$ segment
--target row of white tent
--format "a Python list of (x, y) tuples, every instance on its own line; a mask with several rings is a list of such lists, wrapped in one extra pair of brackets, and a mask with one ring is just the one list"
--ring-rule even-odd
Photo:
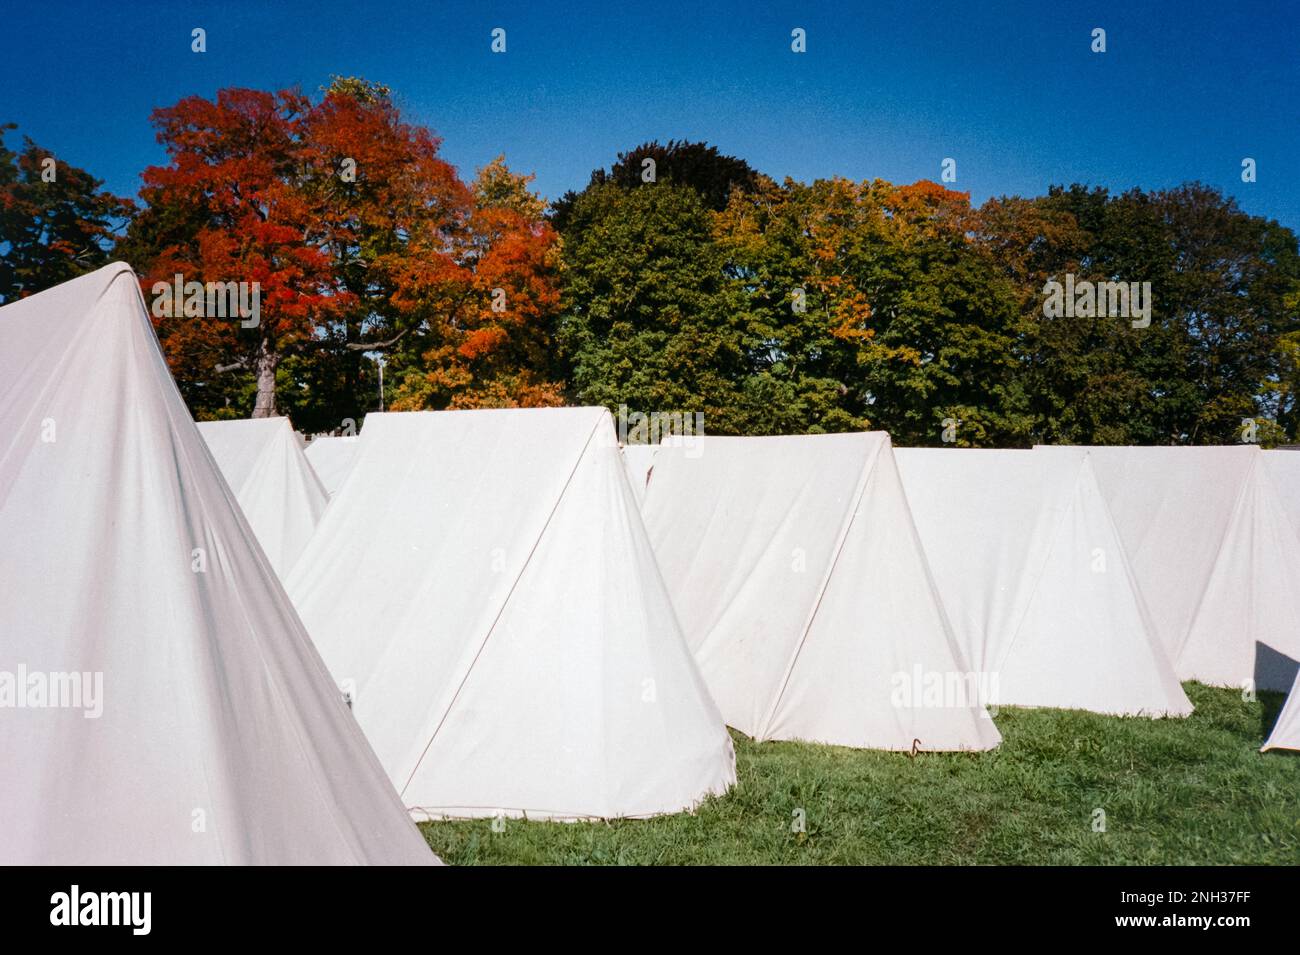
[[(969, 667), (963, 684), (984, 703), (1075, 708), (1122, 715), (1181, 716), (1192, 712), (1179, 679), (1224, 686), (1289, 690), (1296, 685), (1300, 645), (1300, 454), (1248, 446), (1199, 448), (1040, 447), (1027, 451), (901, 449), (871, 454), (873, 442), (888, 450), (885, 436), (865, 434), (755, 438), (704, 437), (625, 449), (625, 466), (641, 500), (647, 526), (690, 644), (729, 722), (759, 738), (788, 738), (781, 695), (811, 698), (796, 682), (819, 651), (818, 631), (893, 633), (914, 649), (937, 629), (927, 608), (937, 602), (946, 614), (957, 656)], [(1264, 748), (1300, 748), (1300, 693), (1293, 693)], [(903, 525), (914, 526), (927, 567), (919, 573)], [(951, 674), (936, 649), (922, 675)], [(845, 743), (811, 733), (803, 726), (793, 736)], [(825, 663), (828, 672), (850, 658), (838, 654)], [(928, 572), (934, 600), (917, 584)]]
[[(758, 738), (801, 738), (879, 747), (974, 748), (997, 742), (986, 721), (961, 727), (952, 712), (896, 707), (887, 641), (832, 647), (822, 634), (893, 633), (921, 674), (901, 689), (923, 695), (927, 685), (960, 677), (943, 698), (948, 709), (994, 703), (1081, 708), (1105, 713), (1180, 716), (1192, 711), (1178, 679), (1286, 690), (1295, 677), (1299, 566), (1283, 487), (1293, 487), (1279, 471), (1300, 458), (1247, 446), (1220, 448), (1039, 448), (1034, 451), (893, 450), (883, 434), (693, 440), (673, 449), (633, 444), (623, 449), (624, 462), (691, 649), (729, 723)], [(435, 425), (450, 418), (385, 417), (408, 429), (391, 446), (392, 461), (401, 463), (408, 448), (447, 448)], [(359, 439), (323, 438), (317, 458), (350, 472)], [(839, 696), (823, 692), (830, 671), (855, 681)], [(845, 500), (863, 501), (878, 512), (868, 521), (842, 510)], [(479, 415), (464, 419), (485, 436), (498, 428)], [(392, 476), (365, 479), (368, 489), (393, 487)], [(663, 454), (653, 494), (648, 493), (654, 461)], [(821, 699), (827, 712), (814, 715), (806, 700)], [(456, 454), (473, 462), (475, 453), (458, 446)], [(519, 429), (536, 414), (515, 414)]]
[[(303, 450), (284, 417), (199, 424), (258, 537), (267, 525), (266, 553), (285, 556), (292, 542), (293, 559), (272, 563), (405, 803), (418, 818), (499, 814), (567, 819), (642, 816), (691, 807), (707, 794), (724, 792), (734, 779), (734, 759), (726, 732), (681, 638), (629, 492), (608, 411), (583, 409), (369, 415), (364, 438), (319, 436)], [(318, 498), (340, 498), (317, 531)], [(286, 531), (289, 515), (311, 516)], [(255, 470), (248, 462), (269, 459), (276, 465)]]
[[(0, 309), (0, 579), (0, 863), (436, 863), (413, 823), (415, 817), (515, 815), (562, 819), (644, 816), (688, 809), (735, 783), (731, 739), (683, 641), (624, 473), (608, 412), (598, 409), (374, 416), (316, 531), (303, 541), (322, 492), (285, 421), (195, 426), (168, 372), (133, 271), (118, 264)], [(284, 571), (302, 610), (295, 609), (275, 571)]]
[[(987, 721), (956, 719), (954, 709), (982, 717), (981, 703), (1065, 707), (1124, 715), (1183, 716), (1192, 709), (1178, 679), (1286, 690), (1294, 682), (1300, 619), (1300, 549), (1292, 532), (1296, 482), (1300, 456), (1254, 448), (1039, 448), (1032, 452), (892, 449), (882, 433), (764, 438), (693, 438), (674, 447), (625, 446), (624, 463), (691, 650), (728, 722), (757, 738), (800, 738), (870, 747), (981, 748), (998, 742)], [(401, 469), (411, 449), (446, 455), (445, 416), (383, 416), (384, 429), (402, 429), (387, 453)], [(497, 447), (528, 447), (514, 432), (539, 419), (531, 411), (490, 422), (482, 414), (460, 418), (461, 425)], [(336, 490), (355, 459), (358, 438), (317, 438), (315, 460), (332, 465)], [(914, 678), (899, 685), (896, 652), (888, 640), (862, 641), (862, 634), (889, 634), (903, 648)], [(365, 669), (367, 646), (345, 637), (338, 641), (348, 669)], [(928, 686), (944, 706), (916, 709), (895, 705), (898, 691), (924, 696)], [(392, 473), (367, 476), (367, 490), (396, 488)], [(458, 437), (455, 454), (478, 468), (481, 457)], [(830, 674), (848, 682), (838, 694), (826, 692)], [(313, 634), (346, 617), (328, 612)], [(1286, 745), (1286, 722), (1269, 745)], [(265, 422), (230, 422), (253, 432)], [(407, 724), (386, 701), (385, 716)], [(421, 512), (411, 496), (402, 512)], [(392, 551), (381, 543), (376, 561)]]
[[(620, 452), (608, 411), (588, 408), (370, 414), (360, 436), (299, 443), (284, 419), (194, 426), (168, 374), (130, 268), (118, 264), (0, 310), (0, 544), (0, 707), (9, 670), (24, 674), (23, 703), (0, 712), (0, 862), (436, 862), (409, 818), (520, 816), (559, 819), (634, 817), (688, 809), (735, 783), (735, 758), (723, 721), (759, 739), (796, 739), (896, 750), (987, 750), (1001, 739), (988, 713), (992, 704), (1064, 706), (1151, 716), (1189, 713), (1178, 678), (1233, 684), (1257, 675), (1256, 640), (1296, 660), (1297, 540), (1257, 449), (1208, 449), (1204, 458), (1131, 463), (1121, 449), (1039, 449), (1019, 452), (895, 451), (884, 433), (779, 438), (715, 438)], [(36, 704), (27, 691), (31, 676), (104, 684), (95, 707)], [(1295, 693), (1268, 745), (1299, 746)]]

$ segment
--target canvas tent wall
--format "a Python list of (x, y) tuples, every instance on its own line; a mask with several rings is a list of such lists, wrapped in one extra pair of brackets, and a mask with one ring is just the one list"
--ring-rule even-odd
[(328, 495), (305, 457), (298, 437), (286, 417), (202, 422), (198, 427), (272, 566), (281, 578), (288, 573), (313, 533), (328, 500)]
[(1019, 450), (897, 449), (895, 455), (918, 531), (952, 627), (973, 669), (988, 676), (981, 684), (992, 691), (988, 703), (1082, 709), (1117, 715), (1184, 716), (1193, 709), (1177, 680), (1166, 651), (1149, 620), (1088, 457)]
[(1289, 449), (1262, 451), (1261, 456), (1267, 474), (1271, 480), (1282, 507), (1291, 523), (1292, 528), (1300, 538), (1300, 450)]
[(1298, 675), (1284, 706), (1262, 750), (1279, 749), (1300, 750), (1300, 675)]
[(1218, 447), (1095, 447), (1086, 449), (1139, 583), (1151, 619), (1169, 651), (1178, 677), (1215, 685), (1240, 686), (1247, 680), (1262, 688), (1287, 690), (1294, 680), (1300, 653), (1300, 550), (1273, 481), (1269, 479), (1259, 447), (1246, 445)]
[(622, 456), (630, 484), (638, 503), (643, 500), (652, 469), (655, 455), (659, 448), (659, 444), (629, 444), (622, 447)]
[(883, 432), (791, 437), (695, 437), (690, 447), (665, 443), (658, 452), (644, 502), (646, 526), (691, 649), (728, 723), (756, 739), (794, 739), (879, 749), (973, 750), (994, 747), (1001, 737), (965, 681), (969, 670), (956, 646), (933, 587), (896, 470), (889, 438)]
[[(435, 862), (344, 705), (220, 475), (166, 369), (133, 271), (118, 263), (0, 309), (0, 694), (10, 694), (0, 712), (0, 864), (298, 864)], [(38, 693), (41, 687), (60, 687), (59, 707)]]
[[(1300, 541), (1300, 449), (1291, 448), (1260, 452), (1266, 473), (1296, 536)], [(1289, 718), (1279, 718), (1277, 726), (1281, 733), (1275, 731), (1272, 739), (1289, 739), (1294, 745), (1271, 742), (1271, 747), (1300, 748), (1300, 695), (1292, 691), (1288, 699), (1290, 709)], [(1257, 650), (1268, 658), (1265, 663), (1257, 663), (1257, 670), (1263, 669), (1270, 672), (1266, 684), (1274, 689), (1285, 680), (1285, 676), (1294, 660), (1270, 647), (1257, 646)], [(1300, 683), (1300, 670), (1296, 679)]]
[(344, 480), (351, 469), (359, 439), (357, 436), (339, 436), (321, 435), (316, 437), (306, 446), (305, 455), (330, 499), (337, 494)]
[(619, 455), (610, 414), (600, 407), (369, 414), (352, 470), (287, 585), (336, 680), (354, 695), (354, 712), (409, 808), (421, 817), (515, 815), (561, 819), (644, 816), (687, 809), (734, 782), (734, 758), (729, 737), (690, 657), (657, 570)]

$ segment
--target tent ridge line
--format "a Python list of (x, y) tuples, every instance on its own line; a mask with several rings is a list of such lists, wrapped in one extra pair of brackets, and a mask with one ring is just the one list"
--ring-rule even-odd
[(479, 643), (478, 647), (460, 679), (449, 701), (432, 732), (421, 754), (401, 788), (400, 793), (404, 794), (420, 767), (429, 749), (444, 725), (503, 614), (547, 531), (560, 504), (564, 498), (597, 430), (605, 423), (605, 414), (600, 415), (575, 459), (572, 469), (566, 479), (516, 576), (500, 605), (496, 614)]
[(884, 440), (877, 443), (875, 450), (864, 463), (850, 506), (843, 523), (834, 549), (804, 625), (795, 646), (780, 683), (762, 723), (757, 728), (758, 732), (757, 739), (764, 739), (767, 735), (806, 641), (847, 540), (867, 487), (884, 447)]

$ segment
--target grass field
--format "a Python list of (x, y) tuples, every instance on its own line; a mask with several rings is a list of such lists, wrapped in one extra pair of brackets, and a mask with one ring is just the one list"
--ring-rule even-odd
[[(572, 824), (506, 820), (503, 832), (493, 832), (490, 820), (426, 823), (420, 826), (431, 847), (450, 864), (1300, 864), (1300, 754), (1257, 751), (1283, 704), (1281, 694), (1261, 693), (1259, 702), (1244, 703), (1238, 691), (1184, 685), (1197, 711), (1187, 719), (1155, 720), (1107, 717), (1080, 712), (1004, 708), (996, 720), (1005, 740), (999, 749), (986, 753), (905, 755), (796, 743), (754, 743), (735, 733), (739, 783), (724, 797), (710, 799), (695, 812), (646, 820)], [(792, 831), (798, 809), (803, 809), (806, 832)], [(1094, 831), (1094, 812), (1105, 812), (1105, 832)]]

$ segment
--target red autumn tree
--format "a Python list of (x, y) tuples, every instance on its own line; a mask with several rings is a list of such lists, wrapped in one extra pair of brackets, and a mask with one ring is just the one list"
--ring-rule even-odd
[(186, 316), (174, 301), (169, 315), (154, 311), (160, 337), (177, 378), (199, 386), (213, 376), (237, 370), (251, 374), (257, 384), (253, 416), (276, 415), (276, 370), (285, 355), (313, 340), (320, 324), (348, 303), (335, 286), (330, 255), (314, 238), (314, 211), (302, 189), (302, 134), (311, 103), (297, 93), (234, 89), (220, 91), (214, 102), (195, 96), (154, 112), (153, 120), (171, 161), (168, 166), (145, 169), (141, 197), (147, 208), (133, 225), (126, 247), (133, 253), (148, 245), (153, 252), (139, 263), (146, 298), (154, 298), (154, 283), (171, 284), (176, 274), (185, 282), (257, 282), (261, 308), (254, 328), (234, 318)]
[(515, 175), (500, 156), (478, 173), (471, 190), (473, 207), (455, 257), (467, 274), (468, 284), (450, 298), (440, 296), (397, 361), (400, 384), (393, 405), (394, 409), (544, 406), (562, 404), (563, 396), (558, 374), (553, 370), (552, 322), (559, 309), (558, 266), (558, 237), (544, 218), (544, 202), (528, 190), (532, 177)]
[(387, 88), (358, 79), (336, 79), (311, 117), (304, 152), (310, 172), (307, 187), (316, 210), (320, 241), (330, 250), (336, 282), (349, 296), (349, 306), (323, 330), (323, 363), (333, 374), (333, 390), (341, 396), (347, 417), (363, 411), (369, 367), (364, 355), (399, 351), (408, 335), (435, 316), (455, 311), (473, 281), (473, 273), (462, 261), (473, 204), (473, 196), (450, 164), (438, 156), (440, 141), (426, 129), (403, 122)]
[[(503, 390), (511, 396), (538, 376), (512, 361), (546, 362), (545, 323), (558, 304), (547, 253), (555, 238), (536, 218), (500, 211), (459, 179), (454, 168), (438, 156), (439, 142), (426, 128), (404, 123), (386, 88), (363, 80), (337, 78), (315, 105), (297, 92), (220, 91), (214, 103), (195, 97), (154, 113), (160, 136), (172, 160), (168, 167), (147, 169), (142, 197), (148, 205), (128, 242), (145, 262), (146, 288), (177, 273), (198, 281), (256, 280), (262, 282), (262, 322), (257, 329), (242, 329), (237, 321), (160, 318), (159, 335), (197, 415), (244, 398), (216, 382), (231, 371), (255, 382), (254, 417), (291, 409), (300, 392), (309, 393), (308, 428), (331, 427), (370, 408), (369, 365), (362, 356), (389, 352), (403, 375), (416, 379), (443, 371), (442, 355), (457, 356), (447, 396), (409, 402), (418, 406), (476, 403), (469, 393), (498, 394), (479, 374), (511, 383)], [(504, 287), (516, 306), (495, 324), (527, 327), (503, 339), (475, 337), (495, 289)], [(277, 401), (287, 383), (294, 389)], [(437, 367), (423, 368), (426, 355)]]

